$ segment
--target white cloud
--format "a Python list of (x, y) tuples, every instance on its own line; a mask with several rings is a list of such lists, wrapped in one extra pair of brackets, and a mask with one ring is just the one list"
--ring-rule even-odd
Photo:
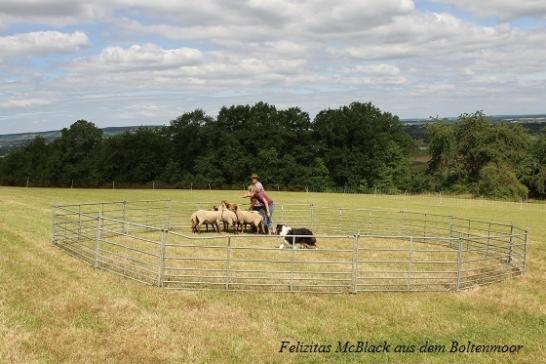
[(390, 22), (393, 17), (410, 13), (415, 8), (412, 0), (349, 0), (341, 2), (334, 0), (296, 1), (282, 0), (254, 1), (240, 1), (232, 2), (216, 0), (203, 0), (197, 8), (187, 2), (165, 1), (128, 1), (118, 0), (118, 3), (157, 14), (146, 23), (132, 19), (125, 19), (119, 25), (128, 33), (153, 34), (172, 39), (200, 39), (222, 44), (230, 43), (285, 41), (327, 41), (348, 36), (357, 36), (363, 31)]
[(27, 98), (25, 99), (11, 99), (0, 103), (0, 107), (5, 108), (16, 108), (14, 109), (23, 108), (30, 108), (40, 106), (50, 105), (52, 103), (51, 100), (44, 99), (38, 98)]
[(87, 59), (80, 59), (73, 62), (71, 67), (79, 69), (83, 71), (93, 71), (95, 68), (101, 71), (108, 70), (116, 72), (135, 70), (154, 70), (167, 69), (175, 67), (188, 66), (198, 63), (202, 59), (203, 55), (201, 51), (197, 49), (184, 47), (175, 49), (163, 49), (153, 44), (147, 44), (141, 45), (134, 45), (128, 48), (116, 47), (108, 47), (102, 50), (98, 56)]
[(32, 32), (0, 37), (0, 48), (1, 50), (0, 57), (4, 58), (16, 56), (37, 55), (44, 55), (52, 53), (64, 53), (77, 51), (88, 44), (88, 38), (86, 34), (81, 32), (65, 33), (54, 31), (40, 31), (38, 32)]
[(72, 0), (68, 1), (62, 0), (2, 0), (0, 3), (0, 18), (4, 18), (6, 23), (12, 23), (19, 22), (45, 24), (55, 26), (59, 26), (77, 23), (83, 21), (91, 21), (99, 19), (105, 19), (112, 11), (112, 3), (104, 0), (91, 1), (89, 0)]
[[(523, 33), (506, 26), (490, 27), (479, 26), (462, 20), (446, 13), (415, 13), (407, 16), (395, 18), (392, 23), (375, 28), (365, 33), (359, 44), (349, 45), (345, 51), (347, 55), (359, 59), (381, 59), (415, 57), (431, 57), (446, 56), (459, 58), (468, 56), (468, 52), (480, 52), (485, 49), (500, 46), (508, 42), (512, 42), (516, 37), (520, 38)], [(335, 53), (338, 50), (330, 50)]]
[(111, 47), (105, 49), (96, 57), (75, 60), (66, 66), (67, 74), (63, 81), (70, 84), (75, 83), (88, 85), (114, 83), (118, 87), (141, 88), (143, 84), (148, 88), (165, 90), (175, 89), (216, 91), (230, 89), (237, 92), (250, 88), (287, 87), (301, 86), (307, 88), (322, 87), (330, 85), (396, 85), (408, 82), (398, 66), (390, 64), (369, 64), (343, 68), (331, 75), (322, 75), (320, 69), (313, 69), (310, 65), (311, 59), (295, 58), (286, 50), (292, 48), (302, 54), (302, 49), (295, 44), (287, 43), (266, 44), (269, 50), (264, 50), (260, 55), (259, 48), (251, 49), (251, 54), (241, 54), (237, 52), (221, 51), (202, 52), (188, 48), (172, 49), (163, 49), (153, 45), (133, 45), (127, 48)]
[(401, 74), (400, 69), (397, 65), (387, 64), (379, 63), (381, 64), (360, 65), (347, 69), (347, 72), (360, 72), (372, 75), (383, 76), (397, 76)]
[(378, 63), (380, 64), (359, 65), (342, 70), (343, 76), (338, 79), (338, 83), (343, 83), (357, 85), (400, 85), (406, 83), (408, 80), (402, 73), (398, 66), (391, 64)]
[(482, 17), (494, 16), (504, 21), (528, 16), (541, 17), (546, 17), (546, 2), (542, 0), (466, 0), (437, 0), (435, 1), (452, 4), (456, 6), (470, 11)]
[(66, 76), (62, 79), (67, 83), (103, 84), (107, 82), (116, 82), (116, 84), (133, 87), (139, 87), (144, 84), (148, 87), (162, 88), (168, 86), (172, 87), (222, 89), (227, 87), (258, 86), (288, 83), (292, 77), (308, 74), (304, 67), (307, 60), (289, 57), (261, 58), (236, 52), (222, 51), (212, 51), (204, 52), (190, 48), (184, 48), (164, 49), (151, 44), (133, 45), (127, 48), (115, 47), (104, 48), (99, 55), (94, 57), (76, 59), (65, 66)]
[[(201, 106), (213, 112), (222, 104), (249, 103), (260, 100), (296, 105), (314, 113), (323, 107), (343, 104), (357, 99), (376, 102), (391, 112), (401, 111), (406, 116), (449, 114), (491, 107), (505, 113), (509, 107), (525, 105), (524, 113), (530, 111), (530, 99), (542, 100), (546, 95), (546, 29), (540, 19), (530, 27), (518, 27), (519, 22), (485, 23), (480, 17), (496, 16), (503, 21), (529, 15), (544, 14), (541, 2), (444, 0), (481, 16), (464, 20), (450, 12), (436, 13), (423, 10), (423, 2), (417, 10), (412, 0), (323, 0), (307, 1), (285, 0), (202, 0), (198, 2), (167, 0), (73, 0), (0, 0), (0, 29), (24, 29), (29, 24), (43, 24), (44, 31), (10, 35), (0, 33), (0, 57), (9, 62), (0, 62), (0, 100), (18, 115), (16, 104), (25, 105), (24, 99), (65, 100), (55, 104), (62, 127), (74, 118), (85, 117), (96, 120), (116, 120), (136, 124), (175, 117), (171, 114)], [(92, 47), (86, 34), (64, 24), (78, 24), (93, 40)], [(62, 57), (43, 57), (64, 52)], [(532, 111), (542, 108), (537, 101)]]

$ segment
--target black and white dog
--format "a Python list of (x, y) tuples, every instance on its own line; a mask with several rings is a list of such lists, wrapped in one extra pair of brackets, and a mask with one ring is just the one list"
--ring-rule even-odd
[(276, 228), (277, 235), (278, 235), (284, 238), (283, 243), (278, 247), (281, 249), (291, 246), (294, 241), (297, 246), (299, 244), (306, 248), (316, 248), (316, 239), (313, 234), (312, 231), (306, 228), (297, 228), (295, 229), (287, 225), (279, 224)]

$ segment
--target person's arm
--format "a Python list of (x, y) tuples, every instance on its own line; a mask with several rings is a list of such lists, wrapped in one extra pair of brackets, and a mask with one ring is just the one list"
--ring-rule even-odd
[(268, 200), (265, 196), (263, 192), (259, 192), (261, 193), (256, 194), (256, 196), (259, 200), (259, 201), (263, 203), (266, 209), (267, 214), (268, 218), (270, 215), (269, 204)]

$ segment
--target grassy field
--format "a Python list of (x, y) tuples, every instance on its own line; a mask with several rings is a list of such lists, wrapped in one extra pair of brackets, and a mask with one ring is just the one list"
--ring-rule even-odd
[[(93, 268), (69, 256), (49, 243), (51, 232), (51, 205), (58, 202), (80, 202), (171, 198), (176, 200), (199, 201), (239, 200), (240, 191), (160, 191), (36, 189), (0, 188), (0, 363), (119, 362), (135, 363), (224, 362), (354, 362), (537, 363), (544, 362), (546, 322), (545, 264), (546, 260), (546, 205), (526, 204), (421, 196), (395, 196), (294, 193), (271, 193), (275, 200), (289, 202), (312, 202), (318, 205), (394, 208), (448, 214), (515, 224), (530, 229), (529, 273), (525, 277), (457, 293), (361, 293), (357, 295), (329, 295), (168, 291), (145, 286)], [(278, 353), (283, 340), (313, 344), (332, 344), (334, 352), (338, 341), (368, 341), (372, 344), (389, 341), (392, 352), (397, 344), (416, 345), (416, 353)], [(482, 344), (523, 344), (519, 354), (483, 353), (419, 353), (419, 346), (425, 342), (446, 345), (449, 352), (452, 340)]]

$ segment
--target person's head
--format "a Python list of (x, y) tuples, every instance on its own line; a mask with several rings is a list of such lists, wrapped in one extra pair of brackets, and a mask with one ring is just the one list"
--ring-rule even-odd
[(253, 185), (260, 181), (260, 177), (256, 174), (252, 174), (251, 177), (251, 181)]

